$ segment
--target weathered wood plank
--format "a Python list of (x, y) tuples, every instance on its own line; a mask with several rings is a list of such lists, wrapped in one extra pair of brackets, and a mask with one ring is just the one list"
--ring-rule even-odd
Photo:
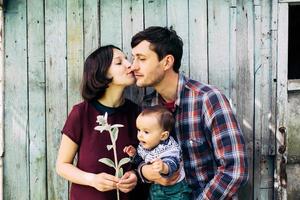
[(194, 0), (189, 2), (189, 65), (190, 69), (189, 72), (189, 76), (193, 79), (198, 80), (202, 82), (208, 83), (208, 56), (207, 39), (208, 35), (207, 30), (208, 32), (207, 25), (207, 0)]
[(230, 5), (228, 1), (211, 0), (213, 1), (208, 1), (208, 37), (209, 71), (209, 83), (215, 85), (224, 91), (227, 96), (229, 95), (229, 79), (230, 81), (229, 72), (229, 68), (230, 70), (229, 63), (229, 30), (230, 26), (229, 22), (230, 16), (229, 10)]
[(270, 121), (271, 107), (271, 92), (272, 82), (269, 80), (272, 80), (272, 74), (271, 55), (272, 51), (271, 50), (271, 5), (270, 1), (262, 1), (262, 9), (261, 14), (262, 12), (261, 31), (262, 31), (260, 36), (261, 44), (261, 56), (262, 72), (260, 77), (257, 77), (257, 86), (260, 88), (261, 92), (262, 112), (262, 116), (264, 121), (261, 122), (262, 129), (262, 155), (269, 155), (269, 149), (270, 145), (274, 144), (274, 141), (269, 141), (271, 132), (269, 128)]
[(261, 95), (260, 88), (259, 75), (262, 73), (261, 70), (262, 65), (261, 60), (261, 45), (260, 41), (261, 31), (261, 5), (254, 2), (254, 51), (255, 49), (254, 56), (254, 97), (253, 95), (254, 101), (254, 150), (254, 174), (253, 179), (254, 186), (253, 184), (254, 194), (254, 199), (260, 199), (260, 190), (261, 176), (260, 172), (261, 166), (261, 133), (262, 135), (261, 128), (261, 118), (262, 102), (260, 102), (260, 98), (262, 94)]
[(44, 5), (43, 0), (35, 1), (37, 0), (27, 0), (28, 32), (28, 85), (29, 91), (28, 95), (29, 101), (29, 128), (30, 154), (29, 158), (30, 174), (30, 199), (40, 199), (42, 200), (47, 198), (47, 188), (46, 159), (46, 146), (45, 107), (45, 76), (44, 35)]
[(165, 0), (144, 0), (144, 27), (146, 28), (150, 26), (167, 26), (167, 1)]
[(67, 1), (67, 59), (67, 65), (68, 69), (67, 73), (68, 87), (67, 92), (68, 90), (68, 111), (70, 111), (74, 104), (78, 103), (81, 99), (80, 90), (80, 84), (82, 76), (83, 66), (83, 25), (83, 0), (76, 1)]
[(291, 3), (300, 2), (300, 0), (279, 0), (280, 3)]
[[(143, 29), (143, 0), (134, 0), (130, 1), (126, 0), (122, 0), (122, 41), (123, 39), (122, 44), (123, 44), (122, 48), (124, 52), (127, 56), (130, 61), (131, 59), (131, 46), (130, 44), (132, 36)], [(144, 89), (140, 88), (139, 88), (134, 85), (129, 87), (125, 90), (125, 96), (130, 99), (137, 103), (141, 102), (144, 94)]]
[(229, 20), (230, 26), (229, 41), (230, 45), (229, 50), (229, 87), (228, 91), (231, 104), (234, 111), (235, 112), (236, 112), (237, 100), (237, 90), (236, 92), (237, 82), (236, 78), (237, 74), (237, 50), (236, 52), (237, 46), (236, 40), (237, 30), (237, 13), (236, 2), (232, 0), (230, 8), (230, 22)]
[(121, 11), (121, 0), (112, 0), (110, 1), (100, 1), (100, 30), (101, 46), (109, 44), (113, 44), (118, 47), (122, 48), (122, 33), (121, 18), (122, 20)]
[(4, 111), (3, 113), (4, 109), (4, 13), (2, 5), (0, 8), (0, 200), (3, 200), (3, 195), (4, 191), (3, 188), (3, 181), (4, 175), (3, 170), (3, 166), (4, 146)]
[(254, 96), (254, 54), (254, 30), (253, 21), (254, 17), (253, 8), (253, 1), (237, 1), (237, 20), (236, 25), (237, 29), (236, 38), (236, 59), (237, 64), (236, 75), (236, 103), (237, 101), (236, 110), (236, 115), (243, 132), (245, 138), (248, 157), (249, 177), (247, 185), (243, 187), (239, 194), (240, 199), (245, 199), (252, 200), (253, 198), (253, 153), (254, 148), (253, 146), (254, 120), (253, 122), (254, 106), (253, 108), (254, 102), (253, 98)]
[(269, 155), (271, 156), (275, 156), (276, 154), (275, 148), (276, 144), (275, 131), (276, 133), (276, 84), (277, 86), (276, 80), (277, 74), (276, 76), (277, 70), (277, 64), (278, 54), (277, 50), (278, 34), (278, 1), (276, 0), (272, 0), (272, 4), (271, 29), (271, 62), (272, 68), (271, 83), (271, 108), (270, 129), (270, 140), (274, 142), (270, 145), (269, 150)]
[(261, 53), (260, 57), (261, 61), (261, 66), (260, 70), (256, 74), (256, 89), (257, 94), (255, 98), (259, 99), (261, 106), (256, 108), (255, 112), (259, 115), (256, 119), (256, 132), (261, 132), (261, 154), (260, 165), (261, 163), (260, 171), (261, 177), (260, 188), (264, 188), (264, 190), (260, 190), (260, 197), (268, 196), (268, 199), (273, 199), (273, 161), (274, 157), (269, 156), (270, 148), (275, 146), (275, 141), (271, 139), (272, 132), (271, 123), (271, 115), (276, 113), (272, 113), (272, 70), (275, 70), (272, 68), (271, 55), (272, 57), (271, 42), (271, 27), (272, 21), (271, 22), (272, 15), (271, 17), (272, 10), (271, 1), (261, 1), (261, 26), (260, 43)]
[(26, 5), (26, 1), (17, 0), (15, 1), (7, 1), (5, 16), (5, 62), (5, 97), (4, 108), (5, 116), (4, 123), (5, 141), (4, 174), (4, 199), (17, 200), (22, 199), (29, 200), (29, 158), (28, 151), (29, 145), (28, 136), (29, 132), (28, 125), (28, 102), (27, 61), (27, 48)]
[(288, 91), (299, 91), (300, 89), (300, 80), (298, 79), (290, 79), (292, 80), (288, 80)]
[(99, 4), (99, 0), (84, 0), (84, 22), (83, 20), (84, 26), (84, 50), (83, 48), (84, 54), (84, 59), (94, 50), (99, 46), (100, 42), (100, 35), (99, 30), (100, 32), (99, 25), (100, 21)]
[(48, 199), (67, 199), (68, 195), (68, 186), (67, 182), (58, 176), (55, 171), (55, 164), (61, 137), (61, 130), (67, 115), (67, 96), (66, 81), (67, 83), (66, 64), (66, 0), (47, 0), (45, 3), (45, 42), (46, 64), (46, 118), (47, 140), (47, 162), (48, 194)]
[(184, 45), (183, 46), (183, 53), (181, 63), (180, 72), (188, 76), (190, 75), (189, 64), (189, 24), (188, 19), (189, 21), (188, 12), (188, 0), (171, 0), (173, 1), (168, 1), (167, 6), (167, 21), (168, 27), (173, 27), (173, 28), (182, 39)]
[(278, 57), (277, 74), (277, 110), (276, 137), (276, 158), (274, 179), (275, 199), (287, 199), (287, 188), (286, 171), (285, 171), (287, 159), (287, 148), (286, 144), (288, 131), (287, 128), (288, 112), (286, 112), (287, 108), (287, 102), (288, 98), (287, 89), (288, 50), (288, 3), (279, 3), (278, 6), (278, 55), (281, 55)]

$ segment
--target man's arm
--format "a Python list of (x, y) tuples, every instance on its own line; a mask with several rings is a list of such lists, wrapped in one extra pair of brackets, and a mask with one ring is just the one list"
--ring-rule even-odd
[(224, 199), (233, 196), (238, 191), (239, 187), (247, 182), (248, 176), (248, 166), (244, 139), (240, 128), (228, 101), (224, 95), (218, 92), (214, 92), (207, 95), (207, 99), (205, 100), (203, 105), (204, 113), (203, 117), (205, 130), (207, 135), (211, 135), (211, 147), (215, 156), (217, 167), (217, 172), (214, 177), (206, 186), (203, 191), (197, 199)]

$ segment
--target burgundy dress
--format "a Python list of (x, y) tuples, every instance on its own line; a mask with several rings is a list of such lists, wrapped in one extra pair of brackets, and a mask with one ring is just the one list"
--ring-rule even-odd
[[(138, 141), (136, 137), (137, 133), (135, 121), (139, 112), (138, 106), (127, 99), (124, 104), (117, 108), (112, 108), (104, 106), (97, 101), (89, 102), (85, 101), (74, 106), (66, 121), (62, 132), (78, 145), (78, 158), (77, 167), (82, 170), (87, 172), (96, 173), (106, 172), (106, 173), (114, 175), (115, 173), (115, 169), (97, 161), (101, 158), (109, 158), (114, 161), (113, 150), (107, 151), (107, 145), (111, 144), (110, 136), (108, 131), (99, 132), (93, 129), (97, 126), (96, 120), (98, 115), (104, 115), (106, 111), (109, 115), (107, 120), (109, 124), (121, 124), (125, 126), (120, 128), (116, 144), (118, 161), (127, 156), (123, 151), (123, 148), (128, 145), (137, 145)], [(70, 194), (70, 200), (113, 200), (117, 199), (116, 190), (105, 192), (101, 192), (91, 187), (72, 183)], [(120, 191), (120, 199), (124, 200), (129, 199), (129, 194), (125, 194)], [(124, 173), (130, 169), (130, 163), (122, 166), (124, 170)]]

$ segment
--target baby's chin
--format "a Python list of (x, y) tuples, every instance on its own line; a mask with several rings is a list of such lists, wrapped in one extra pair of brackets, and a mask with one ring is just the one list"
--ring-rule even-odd
[(151, 150), (152, 148), (148, 146), (145, 142), (140, 142), (140, 144), (144, 149)]

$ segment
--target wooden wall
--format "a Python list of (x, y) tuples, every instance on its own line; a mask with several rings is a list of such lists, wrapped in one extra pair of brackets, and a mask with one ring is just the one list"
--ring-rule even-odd
[[(172, 26), (182, 38), (184, 42), (184, 50), (181, 71), (192, 78), (218, 86), (230, 99), (246, 138), (249, 161), (250, 177), (248, 183), (241, 192), (241, 199), (272, 199), (275, 148), (274, 129), (275, 124), (274, 85), (276, 74), (274, 59), (276, 52), (272, 51), (276, 41), (277, 1), (267, 0), (10, 0), (5, 1), (5, 58), (4, 73), (5, 77), (4, 126), (5, 140), (4, 169), (4, 199), (14, 200), (43, 199), (55, 200), (68, 199), (68, 183), (55, 174), (55, 162), (61, 136), (60, 131), (73, 104), (80, 101), (79, 87), (84, 59), (98, 46), (112, 43), (122, 48), (129, 58), (131, 54), (130, 41), (133, 34), (151, 25)], [(144, 91), (133, 87), (127, 91), (127, 95), (135, 101), (139, 101)]]

